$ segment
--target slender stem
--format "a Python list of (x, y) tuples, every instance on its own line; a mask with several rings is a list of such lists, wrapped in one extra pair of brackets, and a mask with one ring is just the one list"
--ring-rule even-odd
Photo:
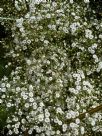
[(12, 18), (0, 17), (0, 20), (17, 20), (14, 18)]
[(77, 117), (73, 119), (69, 119), (68, 122), (69, 124), (72, 120), (73, 121), (77, 118), (81, 119), (80, 120), (85, 118), (85, 117), (88, 112), (89, 115), (93, 115), (92, 114), (97, 112), (101, 110), (102, 110), (102, 105), (100, 105), (96, 107), (91, 109), (86, 112), (79, 114), (79, 116), (77, 116)]
[(26, 129), (24, 133), (24, 136), (28, 136), (28, 130)]

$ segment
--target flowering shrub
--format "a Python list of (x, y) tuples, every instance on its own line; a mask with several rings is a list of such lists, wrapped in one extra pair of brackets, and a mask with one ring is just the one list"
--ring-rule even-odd
[[(1, 108), (0, 115), (5, 115), (5, 123), (3, 127), (2, 134), (6, 127), (8, 130), (8, 135), (23, 135), (50, 136), (52, 135), (57, 136), (77, 136), (98, 134), (102, 135), (102, 104), (102, 98), (101, 92), (102, 86), (101, 82), (102, 78), (102, 57), (101, 55), (102, 51), (101, 47), (102, 41), (102, 24), (101, 20), (97, 20), (93, 15), (88, 21), (87, 16), (87, 12), (90, 12), (89, 1), (87, 0), (81, 1), (79, 2), (71, 0), (69, 1), (65, 0), (64, 2), (59, 0), (55, 2), (56, 1), (21, 1), (19, 0), (14, 3), (14, 14), (18, 18), (8, 18), (8, 22), (11, 27), (12, 34), (10, 41), (8, 38), (3, 41), (6, 52), (4, 57), (5, 59), (9, 58), (6, 66), (5, 64), (5, 70), (11, 69), (10, 74), (7, 76), (4, 75), (0, 82), (0, 106)], [(1, 15), (7, 15), (2, 13), (3, 8), (1, 11)], [(0, 119), (2, 123), (3, 116), (0, 116), (2, 118)], [(12, 6), (8, 4), (8, 7)], [(7, 18), (1, 18), (2, 20)]]

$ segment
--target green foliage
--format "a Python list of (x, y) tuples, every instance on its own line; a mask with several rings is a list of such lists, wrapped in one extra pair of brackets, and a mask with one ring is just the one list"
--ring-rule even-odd
[(6, 124), (7, 116), (8, 113), (7, 113), (6, 109), (7, 108), (1, 105), (0, 106), (0, 130), (2, 130)]

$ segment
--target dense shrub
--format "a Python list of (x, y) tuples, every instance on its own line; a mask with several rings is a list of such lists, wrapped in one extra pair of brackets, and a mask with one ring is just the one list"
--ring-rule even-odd
[[(7, 9), (5, 9), (5, 4), (2, 3), (3, 11), (1, 7), (1, 23), (6, 25), (7, 30), (11, 31), (10, 35), (4, 39), (2, 38), (1, 42), (5, 51), (3, 57), (6, 61), (4, 65), (4, 72), (0, 82), (0, 120), (0, 124), (4, 123), (1, 127), (1, 133), (4, 133), (6, 128), (8, 135), (23, 135), (50, 136), (52, 135), (57, 136), (68, 136), (97, 135), (102, 135), (102, 95), (101, 91), (102, 87), (102, 47), (102, 25), (101, 18), (99, 21), (94, 14), (89, 18), (90, 13), (92, 12), (88, 0), (80, 1), (67, 0), (63, 1), (58, 0), (54, 1), (22, 1), (18, 0), (10, 2), (9, 0), (6, 2)], [(9, 70), (9, 75), (4, 73)]]

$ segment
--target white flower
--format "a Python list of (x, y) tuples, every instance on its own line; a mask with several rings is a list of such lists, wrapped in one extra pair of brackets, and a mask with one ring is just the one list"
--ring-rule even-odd
[(10, 88), (11, 85), (8, 83), (6, 85), (7, 88)]
[(75, 136), (79, 136), (79, 130), (75, 128), (74, 131), (74, 133), (77, 135)]
[(51, 77), (49, 77), (49, 81), (52, 81), (53, 78)]
[(102, 39), (102, 34), (101, 35), (100, 33), (99, 38)]
[(51, 30), (52, 27), (49, 23), (48, 28), (50, 28)]
[(25, 103), (25, 108), (29, 108), (29, 103)]
[(52, 30), (56, 30), (56, 25), (52, 25), (51, 29), (52, 27)]
[(92, 45), (92, 49), (96, 49), (98, 45), (95, 43)]
[(63, 114), (64, 113), (61, 108), (62, 107), (58, 107), (56, 111), (57, 111), (57, 113)]
[(62, 126), (60, 125), (62, 125), (62, 121), (58, 120), (57, 124), (58, 122), (58, 125)]
[(90, 85), (89, 81), (83, 81), (83, 85), (90, 87), (88, 88), (93, 88), (91, 84)]
[(29, 91), (33, 91), (33, 86), (31, 85), (29, 85)]
[(2, 92), (6, 92), (6, 88), (2, 88), (1, 90)]
[(85, 131), (84, 127), (81, 127), (81, 133), (82, 135), (86, 132)]
[(9, 135), (12, 135), (13, 133), (10, 129), (8, 132)]
[(29, 97), (27, 95), (23, 95), (23, 99), (25, 100)]
[(72, 128), (76, 128), (76, 124), (72, 122), (71, 124), (70, 122), (70, 127)]
[(79, 86), (76, 86), (76, 89), (79, 90), (81, 89), (81, 86), (77, 85)]
[(1, 98), (5, 98), (6, 96), (4, 93), (1, 97)]
[(71, 114), (69, 113), (67, 113), (66, 117), (67, 119), (71, 119)]
[(66, 33), (68, 33), (68, 29), (65, 27), (63, 27), (63, 31)]
[(32, 134), (32, 130), (30, 130), (29, 129), (28, 134)]
[[(46, 63), (49, 65), (50, 63), (50, 61), (48, 59)], [(51, 71), (51, 70), (50, 69), (50, 71)]]
[(8, 102), (7, 105), (7, 107), (11, 107), (12, 105), (12, 104)]
[(79, 124), (80, 123), (80, 119), (76, 118), (75, 122), (77, 123), (75, 124)]
[(64, 133), (67, 129), (67, 124), (63, 124), (62, 126), (63, 130)]
[(85, 3), (89, 3), (89, 0), (84, 0)]
[(33, 97), (34, 93), (33, 95), (33, 92), (29, 92), (29, 96), (32, 97)]
[[(73, 42), (71, 45), (72, 47), (76, 47), (76, 43)], [(76, 77), (77, 74), (73, 74), (73, 77)]]
[(25, 94), (25, 92), (23, 90), (21, 93), (21, 96), (24, 96)]
[(100, 61), (98, 65), (98, 68), (101, 69), (102, 69), (102, 61)]
[(16, 87), (16, 91), (19, 92), (21, 90), (20, 87)]
[(15, 128), (19, 128), (20, 123), (16, 123), (18, 124), (15, 124)]
[(92, 31), (88, 29), (86, 29), (85, 32), (86, 35), (91, 35), (92, 33)]
[(19, 134), (19, 132), (17, 128), (14, 128), (14, 132), (15, 134)]
[(34, 102), (34, 98), (30, 98), (29, 101), (30, 102)]
[(25, 19), (21, 18), (20, 19), (16, 19), (16, 26), (19, 28), (21, 28), (23, 23), (23, 20)]
[(9, 123), (7, 126), (8, 130), (11, 126)]
[(31, 60), (26, 60), (27, 64), (30, 65), (31, 65), (32, 61), (31, 63)]
[(95, 126), (95, 120), (92, 120), (91, 123), (92, 126)]
[(71, 113), (71, 117), (74, 118), (76, 117), (76, 113), (75, 112), (71, 110), (70, 113)]
[(47, 123), (51, 121), (50, 120), (47, 116), (47, 118), (45, 118), (45, 122)]
[(73, 4), (73, 0), (70, 0), (70, 3)]
[(57, 91), (55, 95), (56, 95), (56, 98), (59, 98), (60, 96), (60, 95)]
[(85, 32), (85, 37), (91, 39), (93, 39), (92, 31), (88, 29), (86, 29)]
[(44, 106), (44, 103), (42, 102), (41, 101), (39, 105), (41, 106), (39, 107), (42, 107)]
[(70, 26), (72, 33), (73, 33), (80, 27), (80, 23), (78, 22), (74, 22), (76, 23), (72, 23)]
[(22, 124), (25, 124), (26, 122), (25, 118), (24, 120), (23, 118), (21, 121)]
[(0, 98), (0, 104), (3, 102)]
[(47, 13), (49, 14), (46, 14), (47, 19), (48, 18), (51, 18), (51, 14)]
[(49, 117), (50, 115), (50, 113), (49, 112), (45, 112), (45, 117)]
[(3, 10), (3, 8), (0, 8), (0, 12), (4, 11)]
[(93, 58), (96, 59), (97, 57), (96, 53), (95, 55), (94, 53)]
[(96, 56), (94, 53), (93, 58), (98, 61), (98, 59), (97, 54)]
[(33, 105), (33, 109), (37, 109), (37, 103), (34, 102)]
[(5, 83), (2, 83), (1, 86), (2, 87), (4, 88), (6, 86)]
[(38, 116), (38, 120), (42, 122), (44, 120), (44, 116), (45, 115), (41, 114), (39, 115)]
[(18, 111), (18, 115), (22, 115), (22, 111)]
[(18, 117), (14, 117), (13, 120), (13, 121), (17, 122), (18, 121)]

